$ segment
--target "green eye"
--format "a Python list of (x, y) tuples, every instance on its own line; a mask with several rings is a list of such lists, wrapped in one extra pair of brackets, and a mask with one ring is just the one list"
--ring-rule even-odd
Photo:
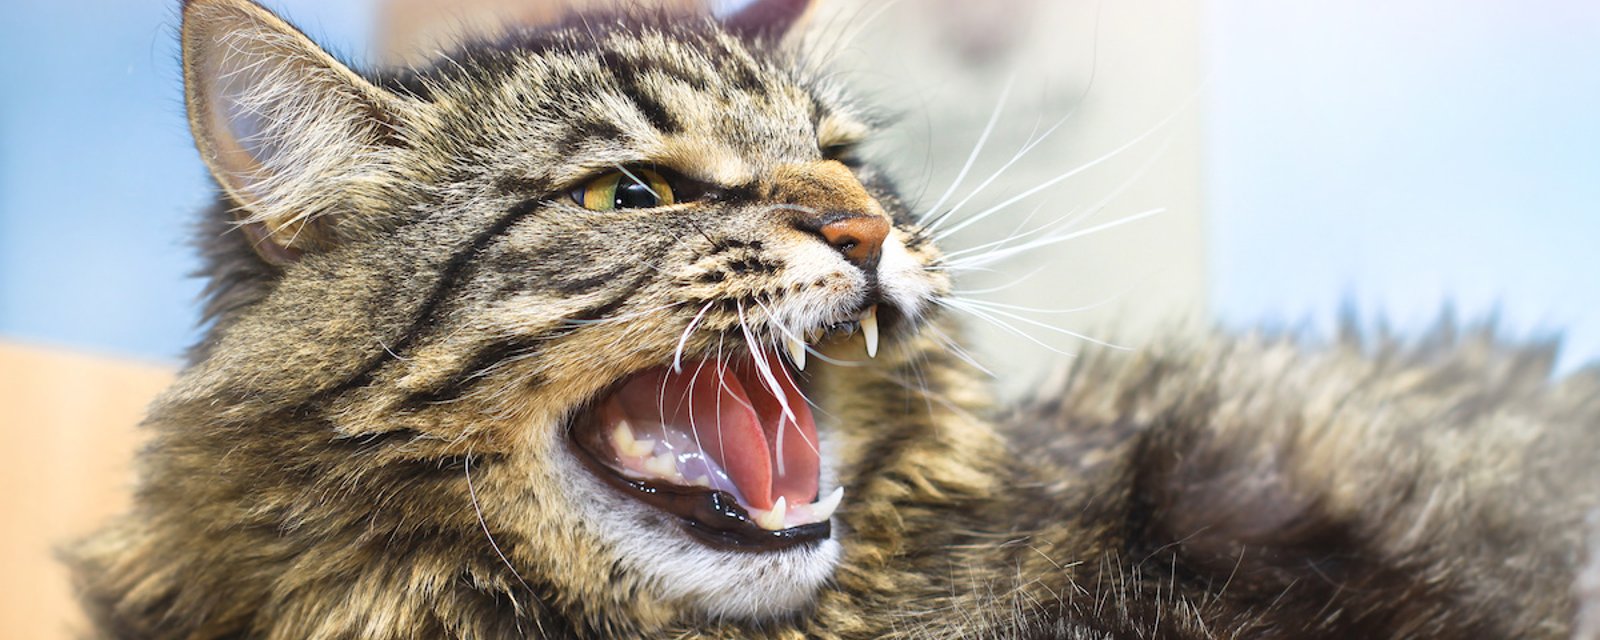
[(587, 209), (595, 211), (606, 211), (660, 207), (675, 204), (672, 187), (660, 173), (647, 169), (631, 169), (632, 177), (621, 171), (609, 172), (572, 191), (574, 201)]

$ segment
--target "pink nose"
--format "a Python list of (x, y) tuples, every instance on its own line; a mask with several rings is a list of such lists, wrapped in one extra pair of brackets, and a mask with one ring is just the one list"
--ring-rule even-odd
[(842, 218), (825, 224), (819, 230), (826, 242), (838, 250), (850, 261), (858, 266), (865, 267), (876, 263), (883, 243), (889, 233), (890, 225), (884, 217), (872, 215), (865, 215)]

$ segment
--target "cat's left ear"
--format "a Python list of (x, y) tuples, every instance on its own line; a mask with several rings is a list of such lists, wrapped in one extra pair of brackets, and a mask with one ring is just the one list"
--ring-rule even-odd
[(182, 38), (186, 99), (191, 129), (204, 161), (237, 208), (234, 219), (265, 261), (281, 265), (354, 236), (370, 221), (364, 213), (382, 202), (394, 156), (411, 124), (420, 118), (420, 106), (372, 84), (334, 58), (291, 25), (250, 0), (184, 0)]
[(798, 23), (812, 5), (811, 0), (722, 0), (713, 4), (713, 12), (723, 23), (728, 30), (745, 38), (755, 40), (776, 40), (781, 38)]

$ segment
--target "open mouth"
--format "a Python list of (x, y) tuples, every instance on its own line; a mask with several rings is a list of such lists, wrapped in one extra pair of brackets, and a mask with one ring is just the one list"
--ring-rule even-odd
[[(574, 424), (571, 435), (580, 454), (595, 475), (645, 503), (678, 517), (690, 533), (713, 546), (746, 551), (769, 551), (822, 541), (831, 536), (830, 518), (843, 498), (843, 487), (820, 491), (822, 459), (816, 425), (804, 391), (805, 344), (792, 337), (783, 352), (770, 348), (717, 357), (682, 361), (679, 367), (659, 366), (624, 377)], [(867, 338), (868, 352), (876, 352), (877, 314), (874, 306), (858, 319), (807, 333), (807, 342), (846, 339), (859, 332)]]

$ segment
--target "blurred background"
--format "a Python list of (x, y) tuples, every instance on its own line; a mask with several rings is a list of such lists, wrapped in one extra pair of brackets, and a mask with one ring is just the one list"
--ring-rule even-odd
[[(801, 46), (900, 120), (875, 150), (933, 218), (959, 204), (941, 225), (945, 246), (967, 258), (960, 282), (981, 362), (1006, 374), (1000, 385), (1014, 392), (1052, 363), (1104, 341), (1133, 350), (1153, 335), (1205, 326), (1291, 328), (1326, 337), (1346, 305), (1404, 332), (1421, 333), (1448, 306), (1464, 320), (1494, 316), (1509, 336), (1564, 336), (1564, 371), (1600, 356), (1600, 3), (1572, 0), (1407, 0), (1296, 4), (1263, 0), (824, 0)], [(64, 637), (71, 623), (66, 582), (49, 557), (49, 546), (79, 534), (124, 504), (137, 419), (197, 334), (191, 222), (213, 189), (187, 135), (178, 65), (176, 0), (4, 0), (0, 53), (0, 400), (6, 408), (0, 498), (0, 637)], [(460, 33), (479, 31), (509, 15), (532, 20), (528, 0), (275, 0), (268, 2), (344, 59), (363, 65), (413, 62)]]

